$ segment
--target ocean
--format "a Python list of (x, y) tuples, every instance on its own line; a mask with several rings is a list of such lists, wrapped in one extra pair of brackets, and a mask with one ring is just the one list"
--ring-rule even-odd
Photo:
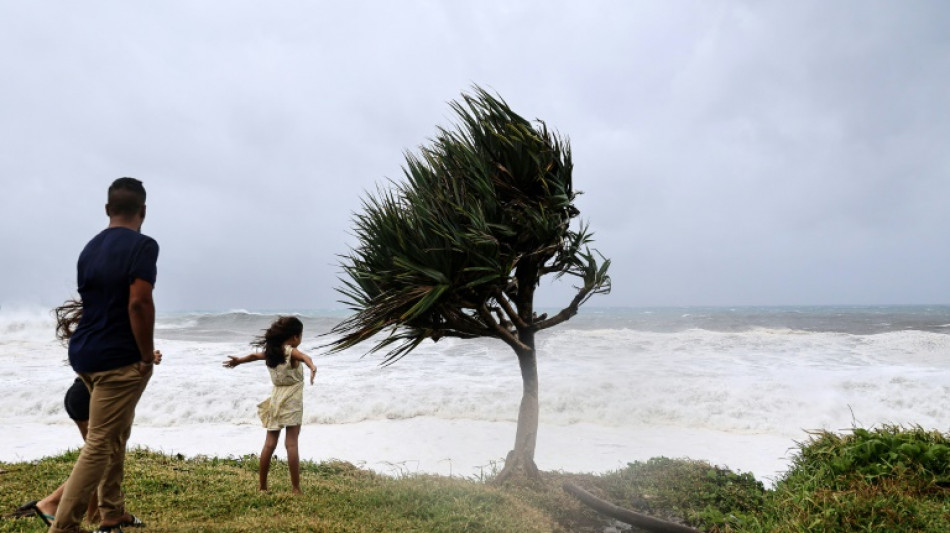
[[(698, 459), (753, 475), (769, 484), (787, 470), (792, 453), (814, 431), (896, 424), (950, 432), (950, 306), (884, 306), (880, 307), (587, 308), (571, 320), (538, 336), (541, 418), (536, 459), (541, 470), (604, 472), (656, 456)], [(369, 345), (327, 355), (327, 332), (346, 315), (341, 311), (282, 311), (300, 316), (306, 326), (300, 349), (313, 357), (318, 369), (315, 386), (306, 385), (300, 455), (309, 460), (341, 459), (384, 473), (433, 473), (471, 477), (498, 469), (514, 440), (521, 385), (517, 361), (509, 346), (492, 339), (428, 341), (397, 363), (383, 367), (380, 355), (364, 353)], [(249, 343), (278, 313), (237, 311), (163, 314), (157, 319), (156, 344), (165, 355), (139, 405), (130, 445), (186, 455), (237, 456), (259, 453), (265, 433), (256, 418), (256, 405), (268, 395), (271, 385), (263, 362), (226, 370), (220, 365), (228, 356), (251, 353)], [(64, 347), (55, 340), (49, 310), (0, 309), (0, 392), (5, 400), (0, 419), (0, 462), (29, 461), (81, 446), (81, 437), (63, 410), (62, 398), (73, 378)]]

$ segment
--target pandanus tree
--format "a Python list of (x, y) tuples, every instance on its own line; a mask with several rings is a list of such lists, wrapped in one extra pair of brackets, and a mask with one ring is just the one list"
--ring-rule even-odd
[[(567, 321), (594, 294), (610, 292), (609, 261), (588, 248), (592, 237), (584, 223), (573, 229), (571, 221), (580, 214), (575, 206), (570, 145), (541, 121), (529, 122), (511, 110), (504, 100), (476, 86), (459, 101), (449, 103), (459, 120), (453, 129), (438, 128), (436, 137), (416, 154), (405, 154), (404, 180), (363, 199), (363, 211), (354, 217), (356, 246), (341, 258), (342, 284), (338, 289), (352, 313), (331, 330), (333, 352), (346, 349), (369, 340), (373, 345), (369, 352), (386, 350), (383, 365), (397, 361), (427, 339), (492, 337), (500, 340), (514, 349), (520, 368), (523, 385), (515, 442), (496, 481), (502, 482), (518, 472), (531, 478), (539, 475), (534, 459), (539, 418), (539, 393), (535, 333)], [(548, 315), (535, 312), (535, 294), (543, 277), (576, 277), (575, 294), (559, 312)]]

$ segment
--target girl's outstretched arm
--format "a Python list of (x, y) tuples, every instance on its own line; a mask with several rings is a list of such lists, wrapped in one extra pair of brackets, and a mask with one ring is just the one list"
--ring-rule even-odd
[(227, 368), (232, 368), (244, 363), (261, 360), (265, 359), (265, 355), (262, 353), (254, 353), (241, 357), (229, 356), (228, 360), (224, 361), (221, 365)]
[(314, 384), (315, 375), (317, 371), (317, 369), (312, 360), (309, 356), (299, 351), (298, 349), (294, 348), (291, 357), (294, 360), (300, 361), (308, 367), (311, 371), (310, 380), (311, 385)]

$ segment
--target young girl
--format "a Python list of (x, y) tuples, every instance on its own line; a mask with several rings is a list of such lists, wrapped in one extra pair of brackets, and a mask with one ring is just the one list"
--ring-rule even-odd
[(230, 356), (222, 365), (228, 368), (254, 361), (265, 360), (274, 386), (269, 398), (258, 405), (258, 414), (267, 432), (260, 459), (259, 486), (260, 491), (267, 491), (267, 481), (271, 459), (277, 445), (281, 428), (286, 428), (285, 441), (293, 493), (300, 494), (298, 440), (302, 422), (303, 378), (303, 364), (310, 368), (310, 383), (313, 384), (317, 369), (311, 358), (297, 349), (301, 342), (303, 326), (298, 318), (290, 316), (280, 317), (260, 336), (253, 341), (252, 346), (262, 347), (262, 351), (241, 357)]

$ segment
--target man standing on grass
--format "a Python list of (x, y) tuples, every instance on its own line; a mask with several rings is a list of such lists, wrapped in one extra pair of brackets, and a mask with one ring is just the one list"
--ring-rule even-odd
[(122, 488), (126, 444), (131, 432), (136, 406), (151, 376), (155, 357), (153, 336), (155, 311), (152, 297), (159, 247), (156, 241), (140, 232), (146, 212), (146, 192), (140, 180), (125, 177), (115, 180), (109, 188), (106, 209), (110, 225), (86, 244), (78, 260), (78, 288), (83, 308), (82, 318), (69, 343), (69, 362), (90, 391), (89, 420), (86, 442), (68, 479), (50, 533), (72, 533), (80, 531), (80, 522), (92, 495), (98, 487), (98, 503), (102, 521), (98, 531), (122, 532), (121, 527), (145, 525), (126, 510)]

